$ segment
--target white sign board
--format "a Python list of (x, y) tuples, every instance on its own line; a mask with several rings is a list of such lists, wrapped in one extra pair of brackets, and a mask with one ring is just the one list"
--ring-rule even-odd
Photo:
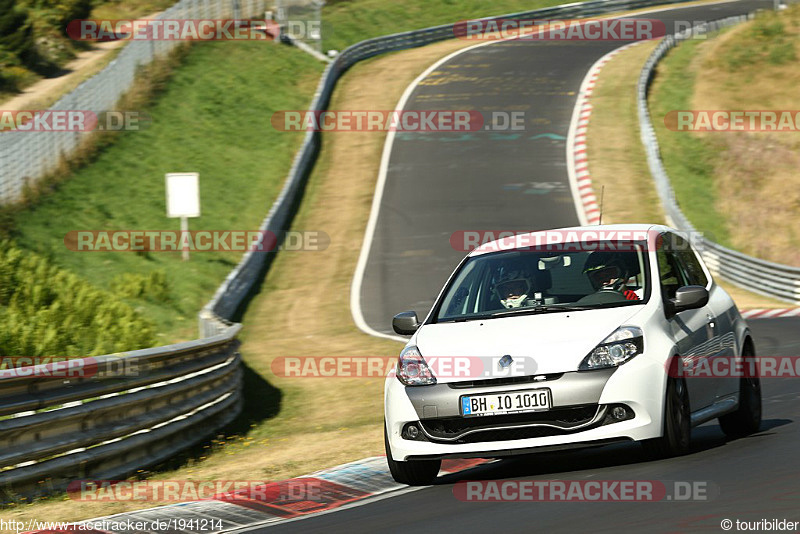
[(186, 217), (200, 217), (199, 185), (198, 182), (198, 173), (167, 173), (166, 178), (167, 216), (171, 218)]

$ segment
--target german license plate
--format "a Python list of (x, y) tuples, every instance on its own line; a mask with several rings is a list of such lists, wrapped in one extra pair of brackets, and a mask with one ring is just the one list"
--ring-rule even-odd
[(461, 396), (461, 412), (464, 417), (521, 413), (526, 412), (549, 410), (551, 408), (550, 389), (536, 389), (519, 391), (466, 396)]

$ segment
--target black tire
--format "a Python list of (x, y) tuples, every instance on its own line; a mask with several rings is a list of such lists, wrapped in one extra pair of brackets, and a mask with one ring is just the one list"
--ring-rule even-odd
[(384, 438), (387, 462), (392, 476), (396, 482), (413, 486), (420, 486), (431, 485), (435, 480), (441, 468), (441, 460), (399, 461), (392, 460), (392, 457), (385, 424), (384, 425)]
[[(740, 400), (738, 410), (725, 415), (719, 418), (720, 427), (727, 436), (733, 438), (742, 437), (757, 432), (760, 427), (762, 415), (762, 406), (760, 380), (757, 374), (753, 376), (744, 376), (740, 378)], [(754, 349), (748, 343), (743, 354), (745, 359), (751, 359), (755, 357)], [(756, 365), (745, 366), (746, 369), (756, 369)]]
[(642, 445), (646, 454), (652, 458), (664, 458), (682, 455), (688, 453), (691, 436), (691, 413), (687, 386), (684, 379), (669, 377), (667, 383), (665, 399), (663, 435), (661, 437), (643, 441)]

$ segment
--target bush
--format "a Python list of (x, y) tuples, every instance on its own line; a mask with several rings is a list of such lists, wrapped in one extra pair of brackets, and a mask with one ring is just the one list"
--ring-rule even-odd
[(56, 1), (48, 0), (23, 0), (30, 10), (34, 10), (41, 14), (42, 20), (47, 23), (50, 27), (58, 29), (62, 34), (66, 36), (66, 27), (69, 22), (76, 19), (84, 19), (88, 17), (92, 8), (91, 0), (60, 0)]
[(168, 283), (166, 279), (166, 274), (164, 270), (155, 270), (148, 276), (130, 273), (124, 273), (115, 277), (112, 281), (111, 286), (112, 291), (126, 298), (147, 298), (162, 302), (166, 302), (170, 299)]
[(154, 325), (109, 292), (98, 290), (80, 278), (52, 264), (43, 257), (17, 248), (6, 240), (0, 243), (0, 333), (0, 354), (16, 356), (90, 356), (149, 347), (154, 344)]
[(0, 0), (0, 58), (1, 66), (12, 65), (29, 60), (31, 51), (34, 45), (33, 28), (27, 12), (15, 5), (15, 0)]

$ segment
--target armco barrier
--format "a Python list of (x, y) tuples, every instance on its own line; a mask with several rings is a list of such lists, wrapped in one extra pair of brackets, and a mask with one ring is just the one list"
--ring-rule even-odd
[[(115, 479), (165, 459), (209, 435), (232, 420), (241, 407), (241, 372), (236, 337), (242, 325), (231, 323), (258, 282), (272, 253), (248, 252), (199, 314), (200, 340), (126, 353), (125, 358), (138, 363), (138, 374), (118, 377), (98, 376), (70, 379), (34, 375), (0, 377), (0, 444), (0, 487), (9, 495), (62, 489), (70, 479)], [(386, 52), (413, 48), (452, 37), (453, 24), (365, 40), (348, 48), (326, 67), (311, 105), (312, 110), (323, 110), (339, 77), (356, 62)], [(288, 226), (306, 180), (315, 162), (320, 144), (319, 133), (308, 132), (294, 162), (283, 188), (260, 227), (280, 235)], [(595, 0), (509, 15), (506, 18), (573, 18), (602, 15), (610, 12), (678, 2), (654, 0)], [(176, 5), (183, 11), (164, 13), (167, 18), (190, 18), (193, 9), (204, 8), (198, 16), (223, 17), (222, 12), (211, 10), (212, 0), (184, 0)], [(100, 107), (86, 101), (70, 104), (74, 110), (108, 108), (116, 101), (110, 95)], [(18, 176), (36, 176), (37, 167), (25, 168), (26, 158), (14, 160)], [(96, 357), (98, 368), (110, 371), (121, 355)], [(0, 198), (9, 190), (5, 162)], [(230, 5), (258, 5), (259, 1), (242, 1)], [(8, 157), (7, 148), (0, 144), (0, 158)], [(127, 72), (132, 81), (135, 64)], [(44, 138), (37, 138), (29, 150)]]
[(43, 366), (21, 368), (0, 372), (0, 489), (7, 499), (62, 489), (72, 480), (83, 478), (113, 479), (164, 460), (208, 436), (209, 432), (227, 424), (239, 413), (241, 402), (241, 368), (236, 337), (242, 325), (234, 325), (214, 337), (162, 347), (82, 359), (80, 373), (50, 372)]
[[(699, 33), (713, 32), (725, 27), (744, 22), (753, 16), (733, 17), (696, 26), (690, 30), (664, 38), (652, 53), (643, 67), (638, 83), (638, 110), (642, 141), (646, 151), (649, 168), (654, 180), (659, 197), (671, 224), (681, 230), (697, 235), (696, 230), (680, 209), (661, 158), (656, 135), (651, 120), (647, 103), (648, 91), (654, 75), (654, 69), (660, 60), (681, 41)], [(800, 267), (783, 265), (748, 256), (703, 238), (696, 238), (695, 243), (701, 251), (705, 261), (712, 272), (742, 287), (754, 292), (800, 305)]]

